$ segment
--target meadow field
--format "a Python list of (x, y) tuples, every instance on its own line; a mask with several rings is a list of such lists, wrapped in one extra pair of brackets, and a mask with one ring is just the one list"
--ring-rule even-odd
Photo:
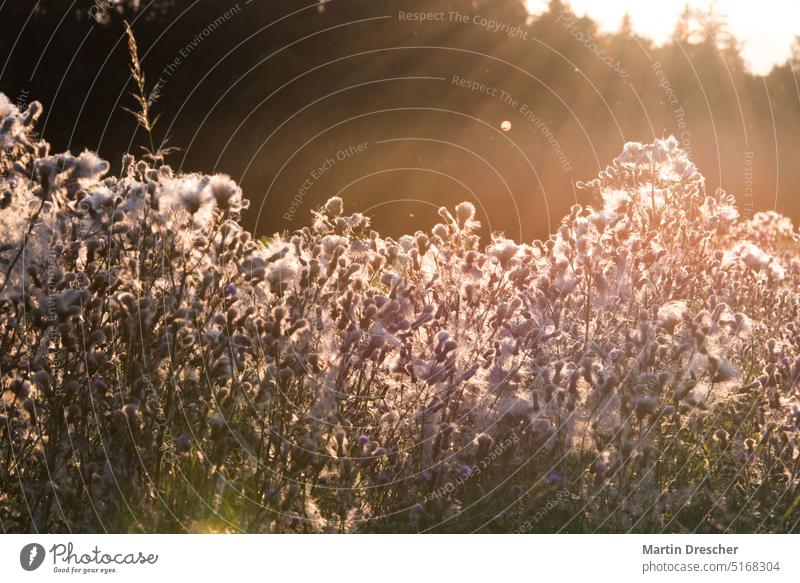
[(731, 195), (706, 189), (705, 180), (674, 138), (629, 143), (598, 177), (577, 184), (594, 202), (573, 207), (548, 237), (528, 243), (479, 233), (481, 217), (471, 201), (438, 210), (438, 224), (393, 238), (371, 229), (369, 219), (335, 196), (308, 215), (305, 227), (256, 239), (239, 222), (249, 202), (236, 182), (224, 174), (203, 175), (174, 170), (157, 151), (139, 160), (127, 154), (118, 174), (93, 151), (56, 153), (34, 130), (43, 108), (35, 101), (21, 109), (0, 93), (0, 487), (0, 523), (4, 532), (464, 532), (737, 532), (796, 532), (800, 524), (800, 318), (800, 240), (790, 220), (771, 210), (742, 218)]

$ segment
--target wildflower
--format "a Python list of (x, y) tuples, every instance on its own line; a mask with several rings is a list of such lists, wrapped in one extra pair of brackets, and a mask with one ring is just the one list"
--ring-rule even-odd
[(110, 167), (108, 162), (100, 158), (93, 152), (86, 150), (75, 159), (75, 167), (73, 174), (76, 178), (96, 180), (101, 176), (107, 173)]
[[(640, 162), (645, 153), (645, 148), (640, 142), (627, 142), (623, 148), (623, 152), (619, 158), (621, 162), (632, 164), (636, 164)], [(659, 151), (663, 151), (661, 143), (657, 142)]]
[(242, 197), (242, 189), (229, 177), (222, 174), (218, 174), (211, 177), (208, 183), (208, 187), (215, 202), (218, 209), (225, 210), (239, 211), (245, 206)]
[(33, 381), (36, 386), (46, 394), (50, 392), (51, 377), (47, 371), (42, 370), (36, 372), (33, 377)]
[(474, 441), (478, 448), (476, 455), (477, 459), (481, 460), (487, 457), (488, 453), (494, 442), (494, 439), (489, 435), (485, 433), (480, 433), (475, 436)]
[(325, 205), (325, 209), (330, 215), (334, 216), (338, 216), (342, 214), (343, 210), (343, 200), (339, 197), (332, 197), (327, 201)]
[(627, 191), (619, 189), (607, 189), (602, 191), (603, 207), (606, 212), (613, 213), (612, 217), (624, 210), (625, 206), (631, 202), (631, 196)]
[(195, 225), (203, 227), (207, 225), (211, 218), (216, 205), (216, 201), (209, 189), (209, 180), (196, 175), (187, 175), (165, 181), (161, 189), (160, 206), (161, 210), (173, 209), (171, 210), (181, 209), (191, 216)]
[(658, 318), (660, 323), (665, 329), (671, 333), (674, 332), (676, 325), (681, 322), (688, 311), (688, 307), (684, 301), (679, 301), (676, 300), (667, 302), (659, 307), (658, 312)]
[(651, 416), (655, 414), (659, 404), (658, 399), (652, 396), (646, 395), (638, 395), (631, 399), (631, 405), (639, 417)]
[(714, 382), (724, 383), (738, 379), (740, 374), (738, 370), (734, 365), (724, 358), (722, 359), (711, 356), (709, 359), (709, 370), (712, 376)]
[(729, 435), (727, 431), (723, 429), (717, 429), (713, 435), (713, 439), (718, 442), (723, 446), (727, 445), (729, 439)]
[(458, 222), (462, 225), (466, 224), (469, 221), (474, 218), (475, 212), (475, 208), (473, 204), (468, 202), (463, 202), (458, 204), (455, 209)]
[[(653, 532), (675, 528), (671, 520), (691, 498), (692, 516), (705, 514), (715, 486), (730, 481), (730, 462), (753, 465), (735, 495), (760, 501), (764, 520), (779, 525), (787, 509), (778, 498), (796, 458), (793, 432), (800, 424), (797, 306), (800, 269), (793, 226), (777, 214), (758, 214), (748, 222), (737, 218), (732, 197), (720, 191), (706, 197), (702, 178), (673, 139), (627, 144), (622, 155), (585, 186), (598, 198), (589, 205), (575, 205), (549, 239), (524, 245), (496, 235), (482, 247), (472, 202), (441, 210), (433, 230), (389, 238), (370, 230), (363, 214), (345, 215), (343, 200), (334, 197), (313, 214), (312, 225), (256, 243), (238, 222), (247, 202), (228, 176), (187, 174), (127, 157), (120, 177), (104, 177), (108, 167), (94, 154), (53, 154), (30, 134), (30, 116), (0, 99), (0, 224), (8, 241), (1, 243), (0, 334), (10, 346), (0, 368), (5, 388), (0, 462), (14, 469), (13, 480), (1, 475), (5, 529), (31, 530), (23, 491), (39, 492), (43, 473), (59, 491), (61, 510), (47, 514), (47, 496), (34, 512), (39, 529), (91, 530), (119, 509), (118, 477), (130, 483), (125, 495), (146, 531), (210, 518), (221, 502), (227, 518), (254, 517), (241, 527), (280, 531), (303, 524), (303, 530), (397, 528), (474, 529), (480, 517), (510, 503), (537, 483), (561, 490), (546, 506), (591, 494), (592, 512), (554, 517), (567, 528), (609, 529), (615, 524)], [(75, 447), (80, 450), (80, 474), (94, 504), (70, 494)], [(704, 463), (674, 467), (710, 434), (716, 446), (703, 451)], [(180, 492), (226, 498), (209, 504), (182, 504)], [(490, 528), (519, 527), (510, 511)], [(264, 496), (228, 496), (224, 492), (250, 491), (261, 482)], [(674, 484), (664, 491), (651, 487), (654, 474)], [(169, 494), (155, 497), (152, 484)]]
[(739, 241), (728, 251), (724, 254), (723, 261), (723, 265), (729, 265), (738, 259), (753, 271), (767, 271), (777, 279), (784, 279), (786, 271), (778, 262), (775, 257), (766, 253), (753, 243), (746, 241)]
[(29, 415), (33, 423), (36, 423), (36, 406), (35, 402), (31, 399), (27, 399), (23, 401), (23, 408)]
[(519, 246), (510, 240), (502, 238), (497, 238), (494, 242), (487, 250), (487, 254), (495, 259), (502, 267), (506, 267), (509, 262), (519, 251)]
[(127, 420), (129, 426), (132, 430), (136, 430), (139, 428), (140, 418), (140, 414), (138, 406), (135, 404), (131, 403), (123, 406), (123, 413)]
[(448, 232), (447, 228), (444, 224), (438, 223), (432, 229), (432, 234), (441, 242), (447, 241), (448, 236)]
[(191, 444), (190, 436), (184, 433), (175, 438), (175, 448), (177, 452), (182, 453), (189, 451)]
[(17, 109), (11, 102), (5, 94), (0, 93), (0, 119), (9, 117), (18, 113)]

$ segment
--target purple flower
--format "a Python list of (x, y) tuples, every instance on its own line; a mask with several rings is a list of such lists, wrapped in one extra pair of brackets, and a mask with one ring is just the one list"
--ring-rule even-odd
[(369, 441), (369, 437), (366, 435), (360, 435), (358, 439), (358, 443), (362, 446), (366, 445)]
[(228, 296), (234, 297), (237, 295), (237, 291), (238, 291), (236, 287), (233, 283), (229, 283), (224, 286), (224, 290)]
[(190, 449), (191, 441), (189, 435), (184, 433), (177, 437), (175, 441), (175, 447), (178, 452), (186, 452)]

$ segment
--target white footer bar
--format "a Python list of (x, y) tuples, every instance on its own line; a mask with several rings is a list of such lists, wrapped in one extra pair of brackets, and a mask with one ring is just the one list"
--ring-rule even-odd
[(167, 577), (181, 577), (193, 582), (207, 581), (301, 581), (373, 580), (379, 583), (440, 581), (444, 582), (535, 581), (559, 580), (574, 581), (722, 581), (800, 581), (800, 538), (789, 535), (388, 535), (377, 536), (349, 535), (1, 535), (0, 540), (0, 563), (4, 581), (106, 581), (111, 582), (176, 581)]

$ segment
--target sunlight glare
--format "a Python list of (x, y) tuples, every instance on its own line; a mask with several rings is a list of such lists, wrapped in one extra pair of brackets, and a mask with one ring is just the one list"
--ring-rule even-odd
[[(742, 56), (754, 74), (767, 74), (774, 65), (783, 64), (789, 56), (792, 45), (800, 32), (800, 4), (795, 0), (773, 0), (766, 9), (746, 0), (690, 0), (690, 8), (706, 11), (712, 3), (716, 5), (716, 9), (725, 20), (729, 29), (742, 44)], [(567, 3), (576, 15), (588, 15), (598, 23), (601, 31), (608, 32), (618, 30), (625, 12), (630, 14), (634, 31), (661, 44), (669, 40), (679, 16), (687, 4), (686, 0), (665, 0), (661, 2), (646, 2), (631, 0), (572, 0)], [(535, 15), (547, 9), (548, 0), (526, 0), (526, 7), (531, 14)]]

